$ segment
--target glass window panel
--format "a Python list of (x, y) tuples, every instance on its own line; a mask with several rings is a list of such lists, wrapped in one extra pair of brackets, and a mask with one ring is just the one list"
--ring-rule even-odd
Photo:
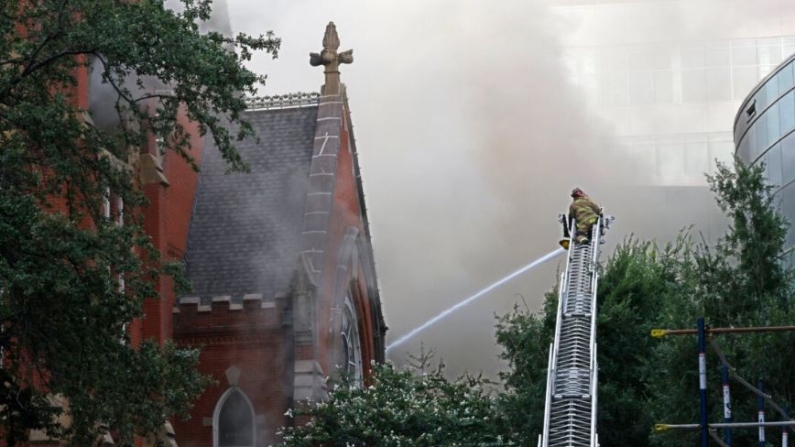
[[(782, 195), (783, 212), (785, 217), (791, 222), (795, 222), (795, 184), (790, 184), (778, 193)], [(786, 248), (788, 248), (795, 244), (795, 231), (792, 231), (792, 226), (787, 234), (787, 239)]]
[(606, 105), (627, 105), (627, 73), (621, 74), (605, 74), (603, 78), (603, 100)]
[(795, 128), (795, 91), (791, 91), (779, 100), (779, 105), (778, 110), (780, 118), (780, 130), (782, 135), (787, 133)]
[(770, 115), (763, 114), (752, 127), (756, 130), (756, 145), (752, 147), (751, 155), (753, 160), (755, 159), (764, 152), (768, 144), (768, 131), (767, 122)]
[(756, 67), (739, 67), (732, 69), (733, 79), (733, 98), (737, 100), (742, 100), (747, 96), (758, 82), (758, 71)]
[(770, 107), (766, 112), (767, 120), (767, 145), (769, 145), (776, 141), (781, 135), (780, 119), (779, 112), (779, 103), (777, 102)]
[(781, 213), (783, 209), (782, 206), (782, 197), (778, 192), (774, 192), (774, 200), (772, 205), (777, 212)]
[(775, 69), (777, 67), (774, 65), (760, 65), (758, 69), (759, 71), (759, 80), (763, 79)]
[(763, 113), (768, 104), (768, 100), (766, 88), (762, 87), (756, 92), (754, 97), (756, 104), (756, 111), (757, 115)]
[(597, 64), (596, 59), (596, 53), (595, 49), (591, 48), (581, 48), (578, 60), (578, 68), (580, 73), (595, 73)]
[(726, 67), (730, 65), (729, 47), (721, 47), (719, 48), (707, 48), (705, 51), (705, 67)]
[(654, 85), (655, 103), (673, 103), (673, 73), (669, 71), (654, 72)]
[(686, 175), (696, 177), (703, 177), (703, 174), (707, 173), (709, 164), (709, 144), (704, 140), (703, 142), (686, 142), (684, 145), (685, 169)]
[(596, 75), (582, 75), (577, 81), (577, 85), (585, 92), (588, 97), (589, 101), (595, 102), (597, 99), (597, 95), (599, 91), (598, 86), (597, 79)]
[(739, 46), (732, 48), (732, 63), (734, 67), (743, 66), (754, 66), (758, 64), (757, 55), (757, 50), (756, 46)]
[(622, 72), (627, 71), (627, 52), (625, 48), (608, 48), (603, 50), (602, 57), (600, 61), (603, 72)]
[(795, 43), (787, 44), (786, 42), (783, 46), (783, 58), (787, 58), (794, 54), (795, 54)]
[(793, 65), (794, 64), (790, 63), (781, 70), (778, 75), (778, 83), (779, 95), (783, 94), (789, 90), (793, 87)]
[(562, 56), (562, 62), (566, 70), (570, 75), (575, 76), (578, 74), (577, 69), (577, 61), (576, 54), (567, 53)]
[(749, 135), (746, 135), (741, 141), (737, 151), (737, 155), (743, 162), (748, 163), (750, 162), (750, 143), (749, 145), (750, 140)]
[(650, 51), (652, 58), (652, 69), (657, 70), (668, 70), (672, 68), (672, 52), (670, 47), (657, 47), (650, 49)]
[(779, 96), (778, 93), (778, 73), (769, 79), (768, 79), (764, 86), (765, 93), (767, 98), (767, 103), (771, 104), (777, 100)]
[(744, 140), (747, 140), (748, 152), (747, 150), (748, 157), (745, 161), (749, 164), (753, 162), (758, 154), (757, 145), (757, 135), (756, 137), (757, 130), (757, 126), (754, 124), (749, 127), (746, 134)]
[(655, 175), (657, 171), (657, 161), (656, 161), (654, 145), (651, 143), (636, 143), (632, 145), (631, 153), (635, 159), (641, 161), (642, 165), (642, 169), (646, 170), (645, 174), (649, 176)]
[(712, 141), (709, 143), (710, 147), (710, 171), (714, 165), (716, 160), (720, 162), (731, 166), (733, 162), (734, 146), (732, 142), (728, 139), (723, 141)]
[(781, 145), (776, 143), (767, 153), (765, 157), (767, 179), (769, 184), (777, 187), (782, 184)]
[(653, 52), (646, 48), (634, 48), (629, 51), (629, 71), (650, 70), (654, 68)]
[(632, 72), (630, 75), (629, 92), (630, 104), (649, 104), (654, 102), (655, 93), (654, 84), (654, 77), (652, 72)]
[(729, 68), (710, 68), (706, 70), (706, 96), (708, 101), (716, 101), (731, 100), (731, 82), (730, 77), (731, 73)]
[(676, 177), (680, 176), (684, 169), (683, 145), (681, 143), (671, 142), (657, 144), (657, 153), (658, 173), (663, 177)]
[(705, 54), (703, 48), (683, 48), (681, 52), (681, 67), (684, 69), (701, 68), (705, 66)]
[[(782, 140), (781, 144), (782, 162), (782, 183), (786, 184), (795, 180), (795, 134), (791, 134)], [(792, 212), (795, 212), (794, 208)]]
[(782, 59), (781, 50), (781, 46), (779, 43), (769, 42), (761, 42), (761, 44), (758, 48), (758, 55), (760, 64), (776, 65), (780, 63)]
[(706, 99), (705, 78), (705, 71), (701, 69), (700, 69), (682, 71), (682, 92), (683, 102), (702, 102)]

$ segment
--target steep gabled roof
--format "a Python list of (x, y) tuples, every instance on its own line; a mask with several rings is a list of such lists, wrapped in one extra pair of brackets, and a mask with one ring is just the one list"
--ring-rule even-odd
[(317, 105), (287, 109), (247, 111), (245, 118), (251, 122), (260, 138), (260, 142), (249, 140), (238, 145), (238, 150), (251, 169), (250, 173), (225, 173), (227, 166), (209, 137), (202, 159), (200, 178), (187, 246), (187, 276), (194, 286), (191, 295), (208, 301), (212, 296), (231, 295), (233, 301), (240, 301), (244, 294), (262, 294), (264, 298), (288, 291), (301, 243), (301, 233), (317, 114)]

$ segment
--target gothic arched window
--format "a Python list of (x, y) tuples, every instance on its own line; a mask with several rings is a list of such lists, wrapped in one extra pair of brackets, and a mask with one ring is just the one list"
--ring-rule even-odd
[(358, 326), (358, 321), (352, 298), (350, 292), (346, 296), (345, 303), (342, 315), (341, 342), (342, 346), (343, 370), (349, 374), (354, 379), (356, 383), (360, 383), (363, 375), (362, 370), (362, 362), (361, 345)]
[(253, 408), (248, 398), (237, 388), (230, 388), (221, 398), (217, 404), (214, 416), (215, 438), (214, 447), (253, 447), (255, 443), (254, 416)]

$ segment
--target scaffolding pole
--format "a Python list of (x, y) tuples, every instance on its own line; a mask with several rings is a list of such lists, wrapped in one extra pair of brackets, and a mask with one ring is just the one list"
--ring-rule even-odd
[[(795, 421), (773, 421), (769, 422), (745, 422), (717, 423), (707, 424), (708, 429), (739, 428), (773, 427), (782, 427), (795, 426)], [(701, 429), (702, 425), (694, 423), (692, 424), (655, 424), (654, 429), (655, 432), (662, 432), (675, 429), (686, 430)]]
[[(720, 328), (705, 328), (706, 333), (711, 335), (716, 334), (739, 333), (779, 332), (788, 332), (795, 331), (795, 326), (764, 326), (766, 327)], [(651, 336), (657, 338), (674, 335), (698, 335), (698, 329), (651, 329)]]
[(701, 447), (708, 447), (709, 442), (708, 423), (707, 388), (706, 357), (706, 338), (704, 317), (700, 317), (697, 321), (698, 347), (699, 388), (700, 400), (700, 416), (701, 442)]
[[(757, 401), (758, 409), (758, 422), (761, 424), (765, 424), (765, 399), (762, 395), (758, 395)], [(758, 432), (758, 443), (759, 447), (765, 447), (766, 442), (765, 435), (765, 426), (763, 425), (759, 425)], [(761, 380), (758, 380), (758, 388), (762, 394), (763, 392), (763, 384)]]
[[(729, 379), (729, 373), (727, 364), (723, 363), (721, 365), (721, 373), (723, 396), (724, 423), (733, 423), (732, 414)], [(723, 432), (723, 441), (728, 447), (732, 447), (732, 433), (731, 428), (726, 428)]]

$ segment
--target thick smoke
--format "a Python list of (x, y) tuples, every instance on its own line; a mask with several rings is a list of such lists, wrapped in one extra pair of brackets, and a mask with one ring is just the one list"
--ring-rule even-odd
[[(256, 34), (272, 29), (284, 40), (279, 60), (272, 62), (266, 55), (254, 60), (251, 67), (270, 76), (264, 94), (317, 90), (322, 81), (322, 71), (308, 67), (307, 52), (319, 50), (323, 30), (329, 19), (336, 22), (343, 49), (354, 48), (355, 64), (342, 67), (342, 79), (348, 86), (374, 239), (374, 245), (390, 341), (483, 287), (554, 249), (560, 232), (555, 216), (567, 209), (571, 187), (581, 186), (618, 218), (613, 243), (631, 232), (645, 238), (671, 239), (683, 225), (715, 219), (707, 190), (681, 192), (676, 202), (666, 202), (655, 188), (639, 188), (648, 184), (650, 161), (634, 159), (619, 149), (612, 125), (591, 113), (584, 93), (573, 85), (562, 57), (564, 44), (571, 44), (585, 25), (568, 20), (539, 1), (508, 1), (440, 0), (432, 2), (381, 1), (376, 4), (351, 1), (323, 2), (276, 0), (261, 12), (253, 8), (254, 2), (239, 0), (230, 4), (230, 16), (237, 30)], [(503, 314), (516, 304), (537, 310), (545, 292), (555, 284), (557, 263), (552, 262), (505, 286), (403, 346), (416, 353), (421, 341), (438, 352), (453, 373), (482, 370), (489, 374), (501, 367), (493, 340), (494, 313)], [(783, 2), (730, 1), (733, 11), (720, 0), (697, 2), (640, 2), (637, 7), (666, 3), (659, 14), (646, 14), (643, 22), (606, 24), (599, 34), (603, 43), (673, 42), (737, 36), (741, 19), (755, 18), (751, 26), (759, 27)], [(768, 35), (780, 35), (785, 22), (777, 19), (778, 27)], [(394, 349), (393, 360), (400, 361), (406, 350)]]
[[(103, 80), (104, 66), (99, 58), (92, 57), (89, 67), (89, 110), (95, 124), (105, 131), (112, 132), (118, 128), (120, 122), (116, 107), (119, 95), (115, 88)], [(216, 31), (226, 36), (232, 36), (231, 23), (229, 19), (227, 0), (215, 0), (212, 5), (211, 20), (200, 23), (200, 32)], [(144, 96), (153, 94), (160, 90), (167, 90), (169, 86), (152, 76), (141, 77), (143, 88), (139, 87), (137, 82), (138, 76), (132, 74), (126, 78), (121, 86), (127, 89), (131, 98), (136, 99)], [(177, 12), (184, 10), (184, 5), (181, 0), (166, 0), (165, 7)], [(150, 101), (146, 104), (153, 107), (154, 103)]]

